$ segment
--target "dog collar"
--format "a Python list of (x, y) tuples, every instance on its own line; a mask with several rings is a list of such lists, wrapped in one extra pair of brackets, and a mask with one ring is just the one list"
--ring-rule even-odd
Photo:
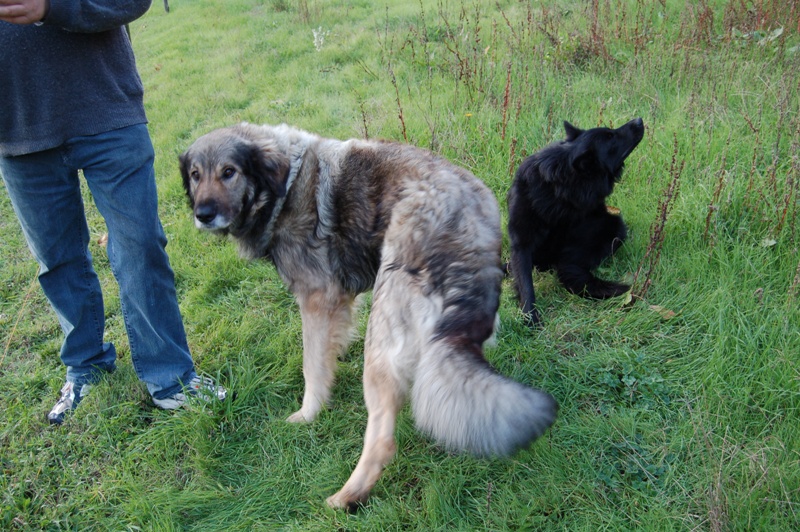
[(279, 215), (283, 207), (292, 185), (302, 165), (302, 160), (308, 146), (306, 143), (292, 146), (290, 158), (290, 169), (286, 184), (284, 195), (276, 199), (272, 212), (266, 226), (261, 244), (259, 248), (265, 256), (273, 238), (273, 229)]

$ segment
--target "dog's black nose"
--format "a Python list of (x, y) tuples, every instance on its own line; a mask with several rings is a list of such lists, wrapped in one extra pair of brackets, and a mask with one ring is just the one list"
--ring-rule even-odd
[(195, 207), (195, 218), (202, 223), (206, 224), (214, 220), (218, 212), (216, 203), (212, 202), (200, 204)]

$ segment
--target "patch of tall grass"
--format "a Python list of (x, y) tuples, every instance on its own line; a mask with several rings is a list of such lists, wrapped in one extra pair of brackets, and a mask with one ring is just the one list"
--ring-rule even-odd
[[(800, 253), (797, 246), (800, 167), (800, 2), (771, 0), (533, 2), (446, 0), (377, 4), (360, 0), (172, 1), (170, 14), (158, 5), (131, 26), (157, 158), (160, 205), (190, 344), (200, 369), (221, 379), (237, 396), (214, 409), (167, 413), (154, 408), (132, 370), (113, 277), (98, 238), (105, 231), (101, 217), (89, 206), (93, 252), (107, 297), (107, 335), (120, 351), (119, 371), (102, 382), (60, 430), (49, 427), (44, 419), (63, 381), (58, 324), (35, 283), (35, 271), (6, 195), (0, 193), (0, 338), (0, 528), (12, 530), (485, 529), (793, 530), (800, 526), (800, 368)], [(494, 191), (503, 211), (512, 173), (524, 157), (562, 136), (564, 119), (580, 127), (617, 126), (640, 115), (648, 128), (611, 200), (630, 226), (630, 238), (600, 274), (635, 282), (631, 298), (600, 302), (583, 300), (566, 293), (548, 272), (533, 275), (545, 327), (532, 331), (523, 325), (509, 282), (504, 285), (498, 345), (486, 355), (501, 372), (551, 392), (561, 404), (560, 417), (545, 437), (512, 459), (484, 461), (444, 452), (416, 432), (409, 411), (398, 420), (398, 456), (387, 468), (367, 506), (354, 516), (325, 508), (323, 500), (345, 482), (360, 453), (366, 414), (361, 396), (362, 341), (358, 339), (342, 358), (333, 403), (314, 424), (299, 427), (282, 421), (298, 407), (303, 388), (300, 319), (294, 302), (270, 264), (240, 261), (232, 244), (197, 232), (191, 224), (175, 158), (198, 134), (239, 121), (292, 124), (329, 137), (388, 138), (427, 147), (470, 169)], [(366, 327), (366, 309), (359, 314), (359, 339)]]

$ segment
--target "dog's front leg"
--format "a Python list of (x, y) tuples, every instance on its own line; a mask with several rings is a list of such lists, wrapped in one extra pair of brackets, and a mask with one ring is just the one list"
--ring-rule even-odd
[(535, 326), (539, 324), (541, 319), (535, 306), (535, 294), (532, 275), (532, 271), (534, 266), (532, 257), (533, 249), (532, 245), (523, 247), (522, 244), (512, 245), (512, 254), (510, 264), (510, 272), (513, 278), (515, 289), (521, 305), (523, 314), (530, 325)]
[(347, 347), (350, 340), (354, 297), (337, 290), (321, 290), (296, 296), (301, 314), (303, 338), (303, 371), (305, 386), (302, 408), (288, 417), (288, 422), (312, 422), (330, 398), (338, 355)]

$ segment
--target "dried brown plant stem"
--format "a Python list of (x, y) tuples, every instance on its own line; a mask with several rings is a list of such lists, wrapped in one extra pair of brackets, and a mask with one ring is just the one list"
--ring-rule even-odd
[(508, 111), (510, 95), (511, 81), (512, 66), (510, 60), (507, 66), (507, 72), (502, 111), (502, 117), (501, 140), (505, 141), (507, 124), (508, 118)]
[(648, 290), (652, 283), (652, 276), (659, 262), (665, 237), (665, 229), (668, 218), (677, 196), (679, 188), (680, 178), (685, 165), (685, 160), (678, 161), (678, 143), (677, 134), (674, 134), (672, 158), (669, 171), (670, 181), (659, 201), (657, 216), (650, 229), (650, 240), (645, 254), (634, 276), (633, 284), (634, 288), (633, 293), (637, 299), (644, 299)]
[(11, 330), (7, 337), (3, 352), (0, 358), (0, 370), (9, 351), (11, 343), (15, 335), (18, 325), (26, 307), (31, 297), (33, 290), (37, 283), (39, 272), (37, 269), (37, 273), (32, 279), (24, 295), (22, 302)]
[(391, 81), (396, 93), (396, 101), (398, 108), (398, 117), (401, 123), (402, 135), (405, 142), (408, 142), (407, 132), (404, 117), (402, 106), (401, 104), (399, 90), (395, 74), (391, 64), (389, 64), (388, 69), (391, 77)]
[(517, 138), (512, 138), (511, 141), (509, 160), (508, 169), (508, 175), (513, 178), (516, 166), (516, 160), (515, 162), (516, 152)]

